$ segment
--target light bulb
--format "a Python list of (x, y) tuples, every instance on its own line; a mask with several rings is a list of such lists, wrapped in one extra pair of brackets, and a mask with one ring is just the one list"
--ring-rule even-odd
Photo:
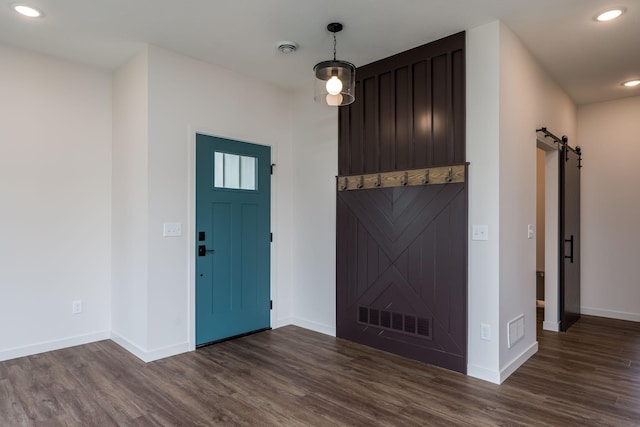
[(338, 93), (338, 94), (333, 95), (329, 93), (329, 94), (326, 95), (326, 99), (327, 105), (332, 106), (338, 106), (342, 104), (343, 98), (342, 94)]
[(625, 86), (628, 87), (634, 87), (640, 85), (640, 80), (630, 80), (632, 81), (628, 81), (622, 84)]
[(327, 91), (330, 95), (337, 95), (341, 93), (343, 86), (342, 82), (338, 78), (337, 76), (333, 76), (327, 81), (326, 85), (326, 89)]

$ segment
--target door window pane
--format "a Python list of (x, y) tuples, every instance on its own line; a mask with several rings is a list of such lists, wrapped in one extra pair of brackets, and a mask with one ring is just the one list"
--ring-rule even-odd
[(214, 185), (216, 188), (253, 190), (257, 188), (256, 178), (257, 158), (226, 153), (215, 152), (214, 165)]
[(224, 188), (224, 154), (219, 152), (215, 152), (214, 163), (214, 186), (218, 188)]
[(256, 190), (255, 181), (256, 159), (252, 157), (242, 156), (240, 158), (241, 161), (240, 166), (240, 188), (246, 190)]
[(239, 185), (240, 181), (240, 164), (238, 155), (224, 153), (224, 188), (235, 189), (241, 188)]

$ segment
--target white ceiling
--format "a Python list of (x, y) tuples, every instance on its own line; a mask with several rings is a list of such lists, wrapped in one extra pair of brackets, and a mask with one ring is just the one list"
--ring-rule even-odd
[[(640, 0), (293, 0), (55, 0), (24, 0), (22, 4), (28, 4), (43, 10), (46, 17), (35, 20), (18, 16), (10, 7), (16, 0), (0, 0), (0, 42), (6, 44), (96, 66), (113, 69), (137, 52), (147, 42), (234, 70), (239, 73), (290, 88), (312, 85), (314, 64), (332, 57), (332, 35), (325, 29), (328, 22), (342, 22), (345, 28), (338, 36), (338, 57), (360, 66), (457, 32), (500, 19), (518, 35), (541, 64), (578, 104), (607, 100), (640, 94), (640, 88), (624, 89), (619, 83), (630, 78), (640, 78)], [(608, 23), (596, 23), (592, 17), (610, 6), (626, 6), (627, 12), (618, 20)], [(284, 55), (276, 50), (277, 42), (291, 39), (301, 46), (295, 54)]]

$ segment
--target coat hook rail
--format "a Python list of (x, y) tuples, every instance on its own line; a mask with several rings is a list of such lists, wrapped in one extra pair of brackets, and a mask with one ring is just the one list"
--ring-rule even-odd
[(405, 186), (432, 185), (438, 184), (461, 183), (466, 181), (466, 165), (460, 165), (411, 170), (371, 174), (344, 176), (337, 177), (337, 183), (338, 191), (346, 191), (377, 188), (385, 188)]

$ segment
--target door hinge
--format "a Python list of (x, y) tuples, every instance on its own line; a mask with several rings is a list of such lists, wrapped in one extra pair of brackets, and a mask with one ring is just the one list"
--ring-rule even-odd
[(270, 310), (274, 309), (273, 308), (273, 302), (274, 301), (270, 300)]
[(273, 242), (273, 233), (270, 233), (270, 242)]
[(270, 167), (270, 174), (273, 175), (274, 171), (274, 166), (275, 168), (276, 164), (271, 164)]

